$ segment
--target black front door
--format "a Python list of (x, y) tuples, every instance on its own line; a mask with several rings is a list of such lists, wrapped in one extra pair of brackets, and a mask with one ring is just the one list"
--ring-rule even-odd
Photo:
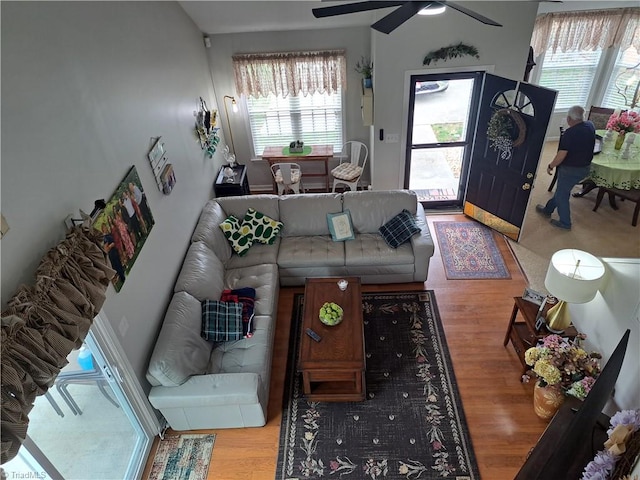
[(519, 236), (540, 157), (549, 120), (557, 95), (555, 91), (485, 73), (472, 152), (471, 163), (463, 212), (484, 224), (516, 240)]

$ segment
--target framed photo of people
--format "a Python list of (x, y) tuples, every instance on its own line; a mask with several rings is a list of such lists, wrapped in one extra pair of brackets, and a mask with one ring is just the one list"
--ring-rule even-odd
[(94, 223), (94, 227), (103, 233), (103, 248), (110, 260), (112, 268), (117, 272), (112, 281), (116, 291), (120, 291), (126, 279), (154, 224), (154, 220), (143, 188), (135, 166), (132, 166), (125, 177), (119, 185)]

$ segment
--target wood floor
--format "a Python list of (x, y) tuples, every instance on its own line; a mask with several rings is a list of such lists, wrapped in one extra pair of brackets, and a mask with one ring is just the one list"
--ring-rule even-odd
[[(430, 263), (427, 283), (380, 285), (363, 285), (363, 292), (382, 291), (434, 290), (453, 363), (456, 377), (474, 449), (482, 478), (489, 480), (513, 479), (529, 452), (547, 425), (533, 414), (532, 401), (533, 384), (521, 384), (520, 379), (521, 366), (511, 344), (504, 348), (503, 342), (513, 305), (513, 297), (523, 294), (526, 282), (506, 242), (496, 234), (496, 239), (511, 275), (509, 280), (446, 280), (438, 245)], [(214, 480), (259, 480), (274, 479), (277, 459), (283, 389), (293, 300), (294, 293), (303, 293), (302, 287), (280, 289), (267, 425), (261, 428), (197, 431), (201, 433), (217, 433), (208, 478)], [(463, 215), (429, 215), (428, 222), (434, 237), (433, 221), (456, 221), (467, 220)]]

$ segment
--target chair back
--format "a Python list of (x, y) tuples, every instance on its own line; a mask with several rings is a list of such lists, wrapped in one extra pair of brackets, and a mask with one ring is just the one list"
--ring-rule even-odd
[(614, 109), (601, 107), (591, 106), (589, 112), (587, 120), (591, 121), (594, 125), (596, 130), (605, 130), (610, 116), (614, 113)]
[[(343, 158), (346, 154), (349, 162), (353, 165), (362, 166), (363, 172), (368, 158), (368, 150), (367, 146), (363, 143), (358, 141), (348, 141), (343, 145), (342, 152)], [(343, 159), (341, 163), (345, 160)]]
[(292, 189), (295, 193), (299, 193), (302, 174), (300, 165), (296, 163), (283, 162), (285, 163), (274, 163), (271, 167), (271, 171), (275, 181), (278, 186), (278, 190), (279, 194), (283, 194), (287, 190)]

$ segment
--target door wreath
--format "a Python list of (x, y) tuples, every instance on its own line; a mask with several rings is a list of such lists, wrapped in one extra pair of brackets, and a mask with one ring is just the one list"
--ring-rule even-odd
[(514, 110), (506, 108), (502, 108), (494, 112), (487, 126), (487, 136), (490, 141), (490, 146), (492, 149), (500, 152), (500, 157), (506, 160), (511, 158), (513, 149), (523, 144), (526, 137), (526, 125), (519, 113)]

